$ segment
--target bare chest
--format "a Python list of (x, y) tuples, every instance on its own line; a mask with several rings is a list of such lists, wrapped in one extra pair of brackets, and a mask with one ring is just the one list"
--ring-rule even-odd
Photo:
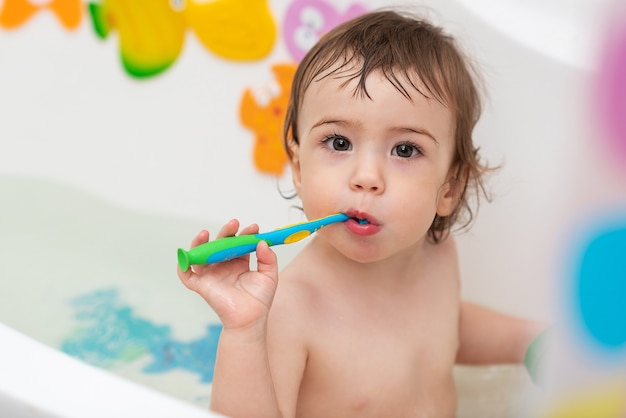
[(333, 314), (316, 323), (315, 339), (311, 341), (309, 355), (300, 390), (298, 409), (302, 416), (343, 416), (453, 417), (456, 409), (456, 399), (452, 371), (458, 346), (458, 301), (453, 291), (449, 297), (436, 296), (409, 298), (386, 304), (375, 304), (357, 309), (336, 309)]

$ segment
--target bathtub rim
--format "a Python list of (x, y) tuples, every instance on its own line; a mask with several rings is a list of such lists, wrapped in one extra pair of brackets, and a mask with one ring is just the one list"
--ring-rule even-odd
[(188, 418), (221, 417), (214, 413), (126, 379), (82, 362), (29, 337), (0, 322), (0, 339), (2, 346), (0, 353), (0, 411), (19, 411), (20, 418), (51, 417), (78, 418), (83, 417), (140, 416), (161, 417), (184, 416)]

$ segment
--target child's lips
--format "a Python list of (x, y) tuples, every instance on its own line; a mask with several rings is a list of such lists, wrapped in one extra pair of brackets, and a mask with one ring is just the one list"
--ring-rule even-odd
[(345, 225), (348, 230), (356, 235), (363, 236), (367, 236), (376, 234), (381, 228), (381, 226), (377, 220), (370, 215), (362, 212), (356, 211), (349, 211), (345, 213), (351, 218), (349, 220), (345, 221)]
[(355, 210), (350, 210), (344, 213), (358, 223), (362, 225), (371, 224), (375, 225), (379, 225), (379, 222), (372, 216), (367, 213)]

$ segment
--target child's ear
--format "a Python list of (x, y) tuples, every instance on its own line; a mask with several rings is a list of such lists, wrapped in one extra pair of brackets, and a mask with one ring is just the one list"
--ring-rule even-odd
[(457, 207), (462, 192), (465, 187), (468, 173), (466, 168), (462, 170), (459, 165), (454, 165), (450, 170), (446, 182), (440, 187), (437, 206), (437, 216), (444, 217), (451, 215)]
[(299, 145), (294, 138), (290, 139), (288, 144), (290, 157), (290, 163), (293, 183), (297, 193), (300, 194), (301, 178), (301, 174), (299, 156)]

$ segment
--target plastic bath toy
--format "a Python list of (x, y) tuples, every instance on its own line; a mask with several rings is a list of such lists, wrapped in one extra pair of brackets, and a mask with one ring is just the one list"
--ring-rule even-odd
[(299, 223), (287, 226), (270, 232), (221, 238), (195, 247), (187, 251), (181, 248), (178, 249), (178, 262), (182, 271), (187, 271), (190, 265), (197, 264), (211, 264), (230, 260), (255, 251), (258, 243), (263, 240), (270, 246), (297, 242), (310, 235), (325, 226), (334, 223), (343, 222), (350, 219), (347, 215), (339, 213), (311, 221)]

